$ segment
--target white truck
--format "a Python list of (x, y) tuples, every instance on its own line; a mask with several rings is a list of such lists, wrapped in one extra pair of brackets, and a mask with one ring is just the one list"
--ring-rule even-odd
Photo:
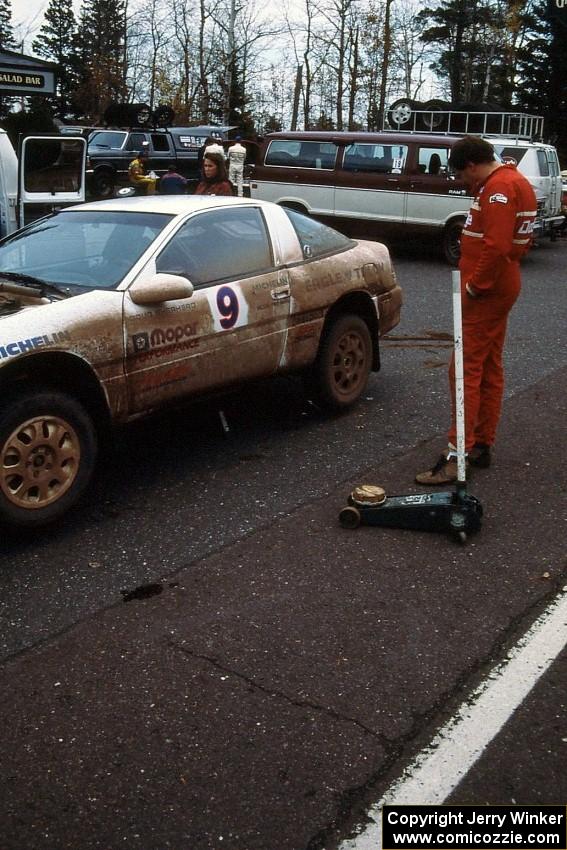
[(0, 238), (7, 236), (19, 227), (57, 207), (83, 202), (85, 198), (86, 140), (79, 136), (67, 136), (40, 134), (26, 136), (20, 141), (18, 156), (6, 132), (0, 128)]
[(558, 155), (554, 146), (540, 142), (487, 135), (485, 137), (493, 146), (501, 160), (516, 165), (518, 169), (531, 183), (538, 199), (538, 214), (535, 231), (537, 236), (548, 235), (554, 240), (565, 220), (561, 211), (562, 203), (562, 185)]

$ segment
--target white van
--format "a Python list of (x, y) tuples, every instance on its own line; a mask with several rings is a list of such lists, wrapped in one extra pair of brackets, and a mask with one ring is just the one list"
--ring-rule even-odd
[(86, 140), (81, 137), (42, 134), (26, 136), (21, 142), (18, 157), (5, 130), (0, 129), (0, 238), (7, 236), (18, 228), (58, 206), (85, 202)]
[(554, 231), (562, 225), (564, 220), (561, 210), (562, 187), (559, 160), (556, 149), (551, 145), (531, 141), (487, 135), (483, 137), (494, 146), (495, 151), (502, 161), (517, 165), (519, 171), (530, 181), (538, 198), (539, 215), (537, 223), (540, 233), (554, 235)]

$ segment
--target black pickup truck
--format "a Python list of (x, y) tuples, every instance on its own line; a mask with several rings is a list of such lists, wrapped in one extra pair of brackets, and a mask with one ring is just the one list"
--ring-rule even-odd
[(149, 157), (147, 171), (153, 170), (159, 177), (166, 171), (169, 163), (175, 162), (178, 172), (189, 178), (198, 179), (198, 152), (208, 136), (218, 139), (221, 144), (231, 138), (237, 131), (237, 127), (205, 125), (191, 127), (170, 127), (166, 129), (96, 129), (89, 135), (88, 143), (87, 179), (90, 192), (97, 198), (111, 198), (117, 187), (128, 182), (128, 165), (140, 150), (147, 149)]

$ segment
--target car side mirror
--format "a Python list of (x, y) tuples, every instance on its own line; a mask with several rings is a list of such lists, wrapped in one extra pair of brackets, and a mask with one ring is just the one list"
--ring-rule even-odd
[(141, 306), (153, 305), (168, 301), (184, 299), (192, 296), (194, 288), (191, 282), (186, 278), (180, 275), (164, 273), (157, 273), (147, 280), (135, 282), (129, 289), (129, 295), (134, 303)]

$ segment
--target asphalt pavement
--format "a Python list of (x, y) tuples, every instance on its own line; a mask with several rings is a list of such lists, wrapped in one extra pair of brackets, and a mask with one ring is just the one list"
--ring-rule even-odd
[[(123, 595), (122, 601), (101, 609), (7, 659), (1, 669), (0, 700), (5, 731), (0, 743), (3, 779), (0, 812), (2, 850), (133, 850), (331, 850), (364, 821), (364, 811), (505, 650), (567, 582), (567, 369), (564, 365), (506, 399), (498, 449), (492, 469), (474, 472), (470, 487), (486, 509), (482, 530), (462, 547), (445, 535), (365, 528), (349, 531), (339, 527), (337, 516), (358, 476), (288, 511), (262, 527)], [(562, 656), (515, 716), (496, 757), (509, 767), (514, 783), (488, 759), (456, 793), (455, 802), (563, 802), (567, 801), (565, 683), (565, 660)], [(444, 439), (440, 434), (364, 470), (364, 482), (382, 484), (390, 494), (417, 492), (412, 476), (434, 458)], [(190, 532), (178, 527), (178, 544)]]

